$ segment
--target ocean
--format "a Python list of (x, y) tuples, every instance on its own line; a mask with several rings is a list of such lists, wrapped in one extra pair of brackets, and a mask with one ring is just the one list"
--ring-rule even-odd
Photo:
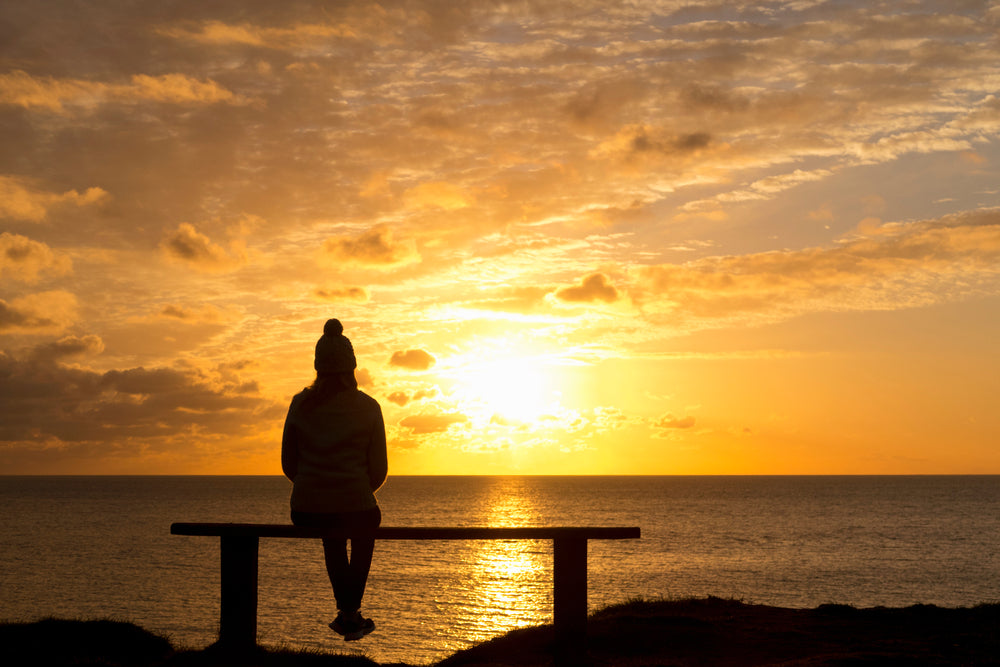
[[(895, 607), (921, 603), (955, 607), (1000, 601), (1000, 476), (820, 476), (392, 477), (378, 494), (384, 525), (554, 525), (641, 526), (641, 540), (589, 542), (589, 606), (594, 609), (633, 598), (725, 597), (756, 603), (805, 608), (825, 603)], [(201, 648), (215, 640), (219, 609), (219, 538), (169, 535), (169, 525), (176, 521), (288, 522), (289, 482), (282, 477), (79, 477), (0, 477), (0, 499), (5, 515), (0, 559), (0, 620), (22, 621), (51, 616), (76, 619), (109, 618), (132, 621), (185, 647)], [(262, 645), (364, 654), (376, 661), (424, 664), (514, 628), (552, 621), (552, 543), (528, 541), (378, 542), (363, 609), (378, 628), (362, 641), (346, 644), (326, 627), (336, 611), (317, 540), (261, 540), (258, 627)]]

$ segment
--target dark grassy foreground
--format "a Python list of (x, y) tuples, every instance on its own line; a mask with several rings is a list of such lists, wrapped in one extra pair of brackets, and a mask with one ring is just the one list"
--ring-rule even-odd
[[(565, 654), (553, 660), (551, 626), (521, 629), (456, 654), (439, 663), (438, 667), (540, 665), (691, 666), (696, 665), (717, 666), (780, 665), (784, 666), (953, 665), (1000, 665), (1000, 604), (982, 605), (972, 608), (949, 609), (923, 605), (899, 609), (860, 609), (839, 605), (824, 605), (812, 610), (785, 609), (716, 598), (672, 601), (637, 601), (610, 607), (589, 618), (590, 640), (585, 653)], [(226, 654), (213, 647), (198, 651), (176, 650), (166, 640), (131, 624), (111, 621), (68, 621), (51, 619), (32, 623), (0, 625), (0, 664), (7, 666), (62, 665), (118, 667), (204, 667), (227, 666), (294, 667), (374, 667), (378, 664), (364, 658), (310, 652), (263, 650), (238, 656)]]

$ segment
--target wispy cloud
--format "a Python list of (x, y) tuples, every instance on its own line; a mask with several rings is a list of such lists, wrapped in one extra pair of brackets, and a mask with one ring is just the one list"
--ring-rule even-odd
[(166, 74), (155, 76), (140, 74), (133, 75), (127, 83), (110, 83), (73, 79), (57, 79), (53, 77), (35, 77), (23, 71), (0, 74), (0, 105), (10, 105), (30, 109), (38, 109), (58, 113), (68, 113), (73, 109), (87, 110), (107, 103), (158, 102), (176, 104), (212, 104), (217, 103), (244, 104), (248, 101), (210, 80), (201, 81), (182, 74)]
[(702, 259), (682, 265), (663, 265), (640, 268), (634, 295), (648, 305), (656, 305), (679, 315), (698, 317), (726, 317), (741, 313), (798, 313), (806, 310), (875, 309), (913, 308), (956, 297), (956, 293), (974, 294), (993, 290), (1000, 258), (1000, 209), (987, 209), (935, 220), (882, 226), (835, 246)]

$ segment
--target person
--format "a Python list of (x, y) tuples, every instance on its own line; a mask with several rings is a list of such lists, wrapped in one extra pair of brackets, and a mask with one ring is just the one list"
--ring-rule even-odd
[(322, 539), (326, 569), (335, 595), (338, 614), (329, 627), (349, 641), (359, 639), (374, 630), (374, 621), (362, 616), (360, 608), (367, 582), (374, 548), (374, 532), (381, 522), (381, 512), (374, 493), (387, 477), (386, 435), (381, 409), (376, 400), (359, 390), (354, 373), (357, 363), (351, 342), (343, 334), (343, 326), (337, 319), (329, 319), (315, 348), (315, 382), (292, 399), (284, 425), (281, 459), (283, 472), (293, 483), (290, 501), (292, 522), (296, 525), (330, 528), (339, 535)]

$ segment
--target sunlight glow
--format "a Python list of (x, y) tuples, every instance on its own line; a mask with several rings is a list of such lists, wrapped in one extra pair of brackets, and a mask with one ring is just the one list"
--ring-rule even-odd
[(470, 364), (464, 369), (459, 381), (459, 393), (463, 399), (489, 418), (524, 422), (535, 421), (552, 406), (558, 395), (553, 389), (551, 379), (546, 372), (543, 363), (536, 359), (526, 358), (499, 358)]

